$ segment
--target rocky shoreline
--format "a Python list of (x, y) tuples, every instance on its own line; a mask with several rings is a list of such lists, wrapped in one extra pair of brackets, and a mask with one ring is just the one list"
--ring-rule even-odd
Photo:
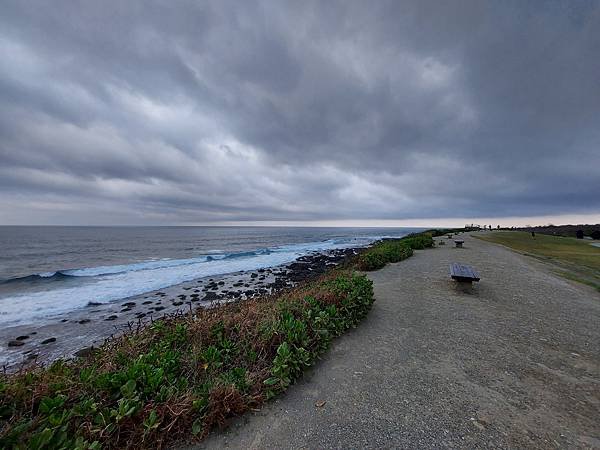
[(305, 255), (286, 265), (224, 275), (219, 277), (201, 278), (163, 289), (105, 304), (91, 302), (84, 308), (56, 317), (51, 321), (40, 325), (28, 324), (8, 327), (0, 331), (1, 350), (0, 361), (5, 370), (17, 370), (21, 367), (34, 364), (47, 364), (59, 358), (83, 357), (106, 340), (137, 327), (142, 327), (152, 321), (168, 315), (185, 313), (197, 308), (254, 298), (279, 292), (321, 275), (329, 268), (338, 265), (359, 252), (360, 248), (335, 249), (324, 253), (315, 252)]

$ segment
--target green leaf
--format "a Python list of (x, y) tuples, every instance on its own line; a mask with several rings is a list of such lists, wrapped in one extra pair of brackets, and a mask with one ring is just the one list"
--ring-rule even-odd
[(192, 427), (192, 434), (195, 436), (201, 433), (203, 428), (202, 418), (198, 418), (193, 422)]

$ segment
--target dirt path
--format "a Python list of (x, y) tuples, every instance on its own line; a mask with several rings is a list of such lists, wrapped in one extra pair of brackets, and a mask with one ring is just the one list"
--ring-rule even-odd
[[(356, 329), (336, 341), (323, 360), (285, 395), (256, 413), (239, 419), (225, 432), (215, 433), (198, 448), (585, 448), (600, 448), (600, 296), (590, 288), (573, 284), (552, 274), (543, 265), (498, 246), (467, 237), (463, 250), (447, 245), (417, 253), (411, 258), (372, 274), (377, 301), (368, 318)], [(483, 280), (470, 291), (459, 288), (448, 276), (448, 264), (455, 261), (471, 264), (480, 271)], [(319, 400), (327, 401), (323, 407), (314, 407)]]

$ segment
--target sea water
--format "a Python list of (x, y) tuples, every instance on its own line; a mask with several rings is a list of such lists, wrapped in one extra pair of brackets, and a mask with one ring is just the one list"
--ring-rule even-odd
[(402, 236), (420, 230), (407, 228), (353, 228), (259, 227), (19, 227), (7, 226), (0, 229), (0, 325), (11, 325), (42, 320), (84, 307), (90, 303), (108, 303), (199, 278), (283, 265), (311, 252), (321, 252), (334, 249), (365, 246), (380, 238)]

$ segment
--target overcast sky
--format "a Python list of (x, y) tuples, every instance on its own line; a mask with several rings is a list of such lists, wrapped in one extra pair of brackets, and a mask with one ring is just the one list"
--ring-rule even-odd
[(294, 223), (437, 223), (475, 218), (529, 220), (530, 216), (600, 219), (600, 1), (440, 1), (234, 1), (90, 1), (86, 2), (3, 0), (0, 15), (0, 224), (194, 224), (290, 221)]

